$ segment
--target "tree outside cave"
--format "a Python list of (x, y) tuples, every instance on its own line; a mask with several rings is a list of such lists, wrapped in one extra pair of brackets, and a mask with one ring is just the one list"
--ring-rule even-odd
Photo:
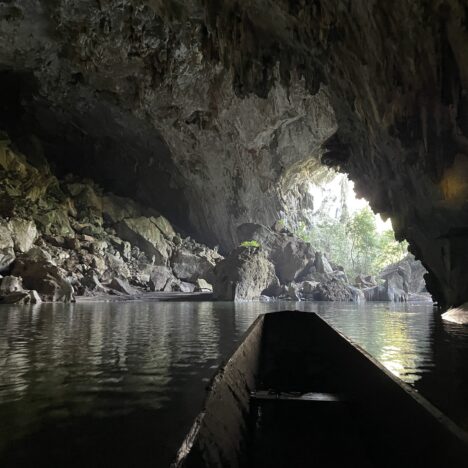
[(296, 235), (306, 241), (311, 243), (315, 249), (326, 253), (331, 261), (343, 267), (345, 272), (352, 278), (359, 275), (376, 275), (388, 265), (399, 261), (407, 255), (407, 241), (399, 242), (395, 240), (393, 229), (388, 229), (381, 231), (377, 230), (376, 216), (367, 206), (352, 214), (340, 219), (336, 219), (326, 214), (320, 214), (314, 225), (309, 227), (302, 222), (296, 230)]

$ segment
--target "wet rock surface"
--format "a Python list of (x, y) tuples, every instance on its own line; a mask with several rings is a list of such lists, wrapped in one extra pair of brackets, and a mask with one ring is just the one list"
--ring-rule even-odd
[(214, 272), (214, 280), (213, 287), (214, 297), (219, 300), (235, 301), (258, 300), (262, 295), (269, 296), (275, 296), (279, 290), (279, 281), (276, 275), (274, 266), (268, 259), (264, 251), (258, 248), (241, 247), (231, 252), (231, 254), (217, 265)]
[(146, 292), (209, 292), (213, 268), (223, 257), (217, 252), (188, 238), (184, 239), (178, 235), (168, 220), (152, 209), (142, 207), (133, 201), (104, 192), (93, 182), (71, 176), (58, 180), (44, 161), (36, 167), (26, 160), (4, 136), (0, 149), (6, 156), (0, 163), (0, 198), (9, 202), (0, 206), (0, 261), (3, 278), (0, 278), (0, 303), (34, 304), (41, 301), (74, 302), (79, 296), (136, 296)]
[[(399, 239), (408, 238), (413, 253), (428, 268), (428, 288), (441, 305), (460, 305), (468, 299), (467, 263), (468, 123), (467, 9), (463, 0), (434, 1), (402, 0), (396, 9), (392, 2), (309, 2), (242, 0), (223, 2), (194, 0), (187, 2), (171, 1), (11, 0), (0, 9), (0, 83), (2, 107), (0, 121), (23, 148), (35, 149), (37, 138), (46, 144), (45, 155), (63, 173), (71, 172), (92, 178), (108, 191), (136, 199), (163, 212), (171, 220), (210, 245), (221, 244), (224, 253), (238, 245), (236, 226), (250, 220), (270, 226), (286, 208), (288, 194), (321, 162), (348, 173), (375, 210), (391, 218)], [(73, 230), (63, 208), (35, 216), (36, 227), (53, 235), (72, 236)], [(11, 263), (11, 251), (1, 251), (0, 268)], [(38, 199), (45, 187), (33, 187), (27, 197)], [(36, 150), (35, 161), (45, 157)], [(8, 198), (1, 203), (8, 212)]]
[(269, 301), (278, 299), (297, 301), (352, 301), (356, 302), (377, 301), (403, 302), (410, 301), (430, 301), (431, 299), (425, 288), (424, 280), (425, 268), (410, 254), (400, 261), (387, 267), (375, 278), (369, 275), (359, 275), (352, 285), (341, 266), (335, 264), (328, 259), (325, 253), (317, 251), (310, 244), (298, 238), (286, 229), (276, 223), (270, 228), (259, 224), (247, 223), (238, 227), (237, 231), (243, 246), (232, 251), (214, 270), (214, 296), (222, 300), (256, 300)]
[(413, 255), (409, 254), (399, 262), (387, 266), (379, 275), (379, 279), (383, 280), (383, 284), (366, 287), (367, 281), (361, 281), (364, 287), (363, 292), (366, 300), (375, 301), (391, 301), (395, 302), (418, 301), (431, 301), (430, 295), (427, 292), (424, 278), (427, 273), (421, 262), (416, 260)]

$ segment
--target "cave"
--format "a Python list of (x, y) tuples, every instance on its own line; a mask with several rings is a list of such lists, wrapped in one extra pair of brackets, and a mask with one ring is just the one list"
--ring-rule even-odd
[(86, 1), (6, 2), (0, 6), (0, 92), (2, 125), (19, 149), (32, 155), (35, 140), (58, 175), (70, 172), (92, 179), (120, 196), (129, 196), (160, 211), (183, 232), (226, 253), (238, 244), (236, 226), (249, 221), (272, 226), (287, 203), (286, 193), (322, 163), (349, 174), (359, 194), (369, 200), (373, 210), (391, 219), (398, 239), (408, 239), (411, 251), (428, 269), (427, 287), (441, 307), (458, 306), (468, 299), (467, 272), (468, 115), (467, 86), (468, 68), (464, 52), (468, 35), (466, 6), (459, 0), (432, 3), (403, 1), (397, 7), (382, 2), (364, 5), (347, 2), (211, 2), (173, 2)]
[[(235, 421), (255, 399), (251, 382), (261, 355), (262, 341), (271, 345), (291, 398), (302, 399), (287, 377), (302, 375), (301, 361), (314, 380), (316, 362), (330, 360), (342, 372), (339, 378), (320, 368), (323, 380), (356, 395), (366, 386), (358, 420), (370, 398), (374, 411), (385, 380), (386, 413), (398, 439), (424, 440), (426, 459), (454, 460), (449, 444), (468, 454), (468, 328), (450, 322), (468, 323), (468, 9), (465, 0), (331, 1), (303, 0), (0, 0), (0, 363), (0, 420), (0, 466), (168, 466), (179, 449), (187, 455), (184, 436), (215, 441), (218, 398), (229, 400)], [(387, 268), (375, 282), (372, 275), (351, 278), (330, 252), (297, 235), (315, 205), (309, 186), (329, 180), (331, 174), (349, 178), (358, 197), (368, 202), (373, 212), (392, 225), (396, 240), (407, 243), (409, 256)], [(215, 416), (200, 430), (207, 411), (198, 414), (207, 384)], [(401, 457), (389, 444), (389, 466)], [(238, 427), (220, 424), (240, 441)], [(270, 389), (258, 387), (260, 397), (271, 398)], [(333, 440), (333, 426), (325, 413), (324, 420)], [(338, 394), (322, 401), (343, 403)], [(239, 455), (228, 442), (226, 453)], [(223, 367), (235, 344), (240, 346)], [(212, 381), (213, 368), (221, 369)], [(336, 342), (341, 350), (332, 356)]]

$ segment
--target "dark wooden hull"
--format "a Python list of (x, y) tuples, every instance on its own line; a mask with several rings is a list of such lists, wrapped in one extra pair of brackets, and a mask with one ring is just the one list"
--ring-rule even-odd
[(183, 444), (173, 465), (178, 468), (213, 467), (306, 467), (310, 466), (333, 467), (455, 467), (468, 466), (468, 437), (455, 424), (415, 391), (397, 379), (364, 351), (352, 343), (315, 314), (288, 311), (261, 315), (252, 325), (238, 348), (213, 379), (204, 407)]

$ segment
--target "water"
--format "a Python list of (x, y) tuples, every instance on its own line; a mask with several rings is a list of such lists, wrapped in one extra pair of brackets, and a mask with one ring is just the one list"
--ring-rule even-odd
[(259, 313), (290, 308), (315, 311), (374, 356), (396, 375), (416, 388), (468, 431), (468, 328), (443, 323), (430, 305), (422, 305), (302, 303), (269, 304), (195, 303), (155, 303), (131, 302), (69, 305), (46, 304), (32, 308), (3, 306), (0, 310), (0, 467), (47, 467), (167, 467), (201, 406), (207, 383), (221, 361), (231, 353), (248, 327)]

